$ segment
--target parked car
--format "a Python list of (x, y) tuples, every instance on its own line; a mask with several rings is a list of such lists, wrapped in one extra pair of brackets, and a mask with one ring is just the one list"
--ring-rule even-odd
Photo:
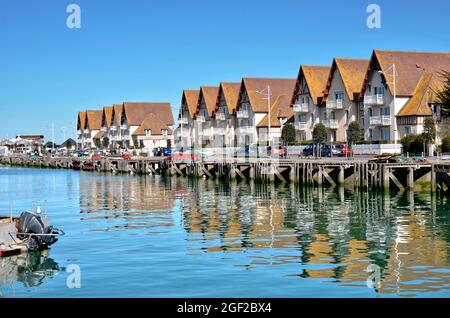
[(127, 160), (131, 160), (131, 155), (129, 154), (123, 154), (122, 157), (122, 159)]
[(338, 145), (336, 146), (339, 151), (341, 152), (340, 155), (345, 157), (349, 156), (353, 156), (353, 152), (347, 145), (343, 144), (342, 145)]
[[(337, 146), (328, 144), (322, 144), (320, 148), (320, 153), (321, 157), (329, 157), (338, 156), (342, 155), (342, 151)], [(317, 153), (318, 145), (316, 144), (311, 144), (307, 146), (306, 146), (303, 151), (304, 156), (315, 156)]]
[(316, 155), (317, 151), (317, 145), (315, 144), (308, 144), (303, 150), (303, 155), (309, 157), (307, 156), (312, 156)]

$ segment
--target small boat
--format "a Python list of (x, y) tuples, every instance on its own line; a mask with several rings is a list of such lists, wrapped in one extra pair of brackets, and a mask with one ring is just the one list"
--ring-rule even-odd
[(96, 168), (94, 168), (94, 164), (92, 162), (88, 161), (87, 161), (83, 163), (82, 168), (83, 171), (92, 171)]
[(81, 161), (76, 160), (78, 161), (73, 161), (72, 169), (75, 170), (81, 170)]
[(49, 225), (48, 219), (46, 215), (41, 215), (39, 207), (36, 213), (26, 211), (21, 214), (20, 217), (0, 217), (0, 257), (5, 257), (30, 251), (47, 249), (57, 241), (59, 236), (66, 234), (61, 230)]

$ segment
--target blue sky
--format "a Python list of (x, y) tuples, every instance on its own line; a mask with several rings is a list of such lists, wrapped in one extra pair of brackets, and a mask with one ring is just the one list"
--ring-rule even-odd
[[(168, 101), (173, 103), (176, 114), (183, 89), (196, 89), (201, 85), (217, 85), (221, 81), (239, 81), (243, 76), (260, 77), (295, 77), (301, 64), (329, 65), (334, 56), (343, 57), (369, 58), (373, 48), (403, 50), (450, 51), (450, 0), (429, 0), (418, 4), (405, 0), (336, 1), (328, 0), (279, 0), (275, 1), (255, 0), (229, 0), (225, 1), (203, 0), (42, 0), (38, 1), (0, 0), (0, 138), (22, 134), (39, 133), (51, 138), (51, 122), (55, 124), (56, 142), (63, 140), (62, 126), (67, 128), (66, 136), (74, 136), (77, 111), (88, 109), (100, 109), (104, 106), (125, 101)], [(366, 9), (372, 2), (381, 6), (382, 29), (369, 29), (366, 25), (367, 16)], [(68, 29), (66, 8), (71, 2), (81, 6), (81, 29)]]

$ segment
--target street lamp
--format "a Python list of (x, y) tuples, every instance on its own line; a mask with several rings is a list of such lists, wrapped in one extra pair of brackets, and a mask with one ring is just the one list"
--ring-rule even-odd
[[(268, 102), (268, 132), (267, 136), (268, 140), (268, 145), (270, 148), (271, 144), (271, 137), (270, 139), (271, 133), (271, 94), (272, 96), (270, 85), (268, 85), (267, 88), (261, 91), (258, 91), (257, 89), (256, 93), (267, 97), (263, 97), (264, 100), (265, 98)], [(263, 92), (267, 90), (267, 94)]]
[[(386, 72), (387, 72), (392, 69), (392, 75), (390, 74), (388, 75), (391, 75), (393, 79), (392, 82), (386, 82), (386, 84), (393, 84), (393, 96), (394, 100), (393, 101), (394, 115), (396, 111), (396, 78), (398, 75), (397, 76), (396, 66), (395, 64), (391, 64), (393, 65), (387, 69)], [(396, 146), (395, 148), (397, 148), (397, 123), (395, 119), (394, 122), (394, 142)], [(387, 75), (386, 73), (380, 70), (377, 73)]]

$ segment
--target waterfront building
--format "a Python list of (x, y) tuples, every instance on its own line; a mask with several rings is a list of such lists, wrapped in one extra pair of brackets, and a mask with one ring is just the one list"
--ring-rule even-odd
[(321, 121), (327, 129), (328, 141), (333, 142), (347, 142), (347, 132), (349, 124), (354, 121), (359, 121), (359, 97), (369, 63), (369, 59), (335, 58), (333, 61), (324, 93), (322, 106), (320, 110), (320, 115)]
[(102, 148), (109, 148), (111, 144), (111, 133), (110, 128), (112, 120), (113, 108), (113, 106), (106, 106), (103, 108), (102, 121), (102, 125), (101, 132), (98, 134), (101, 134), (101, 142)]
[(236, 118), (234, 114), (236, 108), (241, 82), (221, 82), (220, 85), (215, 108), (213, 112), (213, 117), (215, 122), (214, 133), (214, 143), (215, 147), (233, 147), (235, 144), (235, 136)]
[(324, 92), (330, 72), (330, 66), (316, 66), (302, 65), (300, 68), (291, 104), (294, 114), (294, 123), (296, 131), (296, 139), (300, 141), (313, 140), (312, 133), (315, 126), (319, 121), (320, 117), (320, 106), (322, 102)]
[(115, 149), (124, 147), (123, 146), (122, 136), (121, 129), (121, 125), (123, 108), (123, 104), (114, 104), (112, 110), (111, 118), (111, 122), (109, 126), (109, 137), (110, 141), (109, 148)]
[(405, 135), (422, 133), (423, 125), (425, 117), (434, 116), (438, 120), (440, 119), (439, 108), (434, 103), (434, 94), (435, 88), (439, 87), (440, 78), (439, 73), (443, 71), (450, 71), (450, 53), (374, 50), (366, 73), (361, 95), (364, 105), (363, 123), (365, 139), (369, 141), (382, 141), (394, 143)]
[(199, 96), (200, 90), (184, 90), (182, 96), (180, 109), (179, 114), (179, 126), (177, 130), (178, 133), (177, 144), (181, 147), (189, 148), (193, 146), (194, 123), (194, 119), (197, 107)]
[(85, 149), (84, 148), (84, 130), (86, 119), (86, 111), (83, 111), (78, 113), (77, 124), (77, 150)]
[(86, 110), (86, 119), (84, 129), (84, 142), (83, 149), (95, 149), (101, 147), (101, 140), (97, 134), (101, 131), (101, 127), (103, 111), (101, 110)]
[(209, 86), (201, 86), (200, 89), (196, 112), (195, 111), (194, 132), (194, 145), (198, 147), (207, 146), (212, 145), (214, 130), (214, 120), (212, 114), (215, 108), (219, 89), (219, 87)]
[(77, 150), (77, 144), (73, 139), (69, 138), (61, 144), (58, 148), (58, 152), (66, 155), (70, 152)]
[(11, 141), (13, 142), (12, 149), (14, 154), (29, 154), (33, 153), (41, 155), (44, 149), (44, 135), (19, 135)]
[[(237, 145), (239, 146), (259, 144), (263, 142), (267, 143), (268, 139), (267, 129), (257, 129), (257, 127), (269, 112), (269, 108), (272, 109), (273, 103), (278, 103), (278, 107), (285, 108), (289, 108), (290, 103), (296, 83), (296, 79), (271, 78), (243, 78), (241, 84), (238, 100), (235, 112), (236, 120), (236, 131)], [(279, 117), (281, 126), (285, 123), (286, 118)]]
[(144, 120), (138, 128), (132, 133), (133, 143), (141, 149), (145, 151), (148, 155), (152, 154), (153, 149), (159, 147), (164, 148), (173, 146), (173, 133), (172, 129), (155, 114), (151, 112)]
[[(167, 127), (167, 131), (170, 130), (170, 134), (167, 132), (165, 136), (166, 144), (168, 139), (170, 139), (173, 145), (172, 130), (174, 127), (174, 119), (170, 103), (146, 103), (124, 102), (121, 119), (121, 138), (124, 147), (128, 149), (133, 148), (141, 148), (141, 145), (150, 145), (156, 137), (151, 137), (151, 132), (154, 127), (161, 126), (157, 123), (149, 123), (153, 120), (159, 119)], [(147, 139), (138, 139), (141, 131), (145, 133), (150, 133)], [(141, 140), (149, 141), (146, 143), (140, 143)], [(137, 135), (133, 134), (140, 128)]]

